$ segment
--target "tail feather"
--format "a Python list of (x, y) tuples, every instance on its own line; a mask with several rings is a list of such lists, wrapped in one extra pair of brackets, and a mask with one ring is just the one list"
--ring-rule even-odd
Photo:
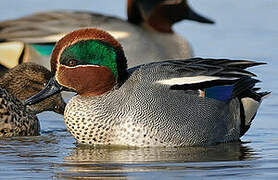
[(243, 77), (245, 78), (242, 78), (238, 81), (236, 82), (234, 86), (234, 90), (232, 95), (233, 99), (234, 97), (243, 96), (248, 96), (251, 92), (251, 95), (253, 91), (248, 91), (251, 89), (255, 86), (256, 83), (260, 82), (259, 80), (248, 77)]
[(248, 90), (239, 98), (240, 100), (240, 107), (241, 121), (240, 132), (240, 136), (243, 136), (248, 130), (249, 129), (252, 122), (256, 115), (258, 109), (263, 99), (267, 97), (270, 93), (271, 92), (255, 92), (259, 89), (257, 88), (253, 88), (249, 90)]
[(261, 100), (262, 100), (268, 97), (271, 93), (270, 91), (265, 91), (267, 92), (261, 92), (257, 93), (261, 96)]

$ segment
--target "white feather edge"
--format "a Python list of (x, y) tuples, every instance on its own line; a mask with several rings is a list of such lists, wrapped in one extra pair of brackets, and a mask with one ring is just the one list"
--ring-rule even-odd
[(192, 77), (181, 77), (168, 79), (156, 81), (156, 83), (162, 84), (165, 85), (179, 85), (190, 84), (194, 84), (204, 82), (218, 80), (234, 80), (239, 78), (226, 78), (215, 76), (194, 76)]
[(91, 67), (102, 67), (99, 65), (87, 64), (89, 65), (79, 65), (71, 67), (69, 66), (67, 66), (63, 65), (66, 67), (70, 69), (73, 69), (79, 67), (84, 67), (82, 68)]

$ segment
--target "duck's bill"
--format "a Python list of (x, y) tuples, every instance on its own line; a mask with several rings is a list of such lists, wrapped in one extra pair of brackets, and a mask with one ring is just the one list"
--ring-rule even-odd
[(201, 23), (214, 24), (214, 21), (211, 20), (203, 16), (202, 16), (195, 12), (188, 6), (187, 17), (186, 19), (199, 22)]
[(64, 87), (58, 84), (58, 82), (53, 78), (51, 78), (45, 88), (38, 93), (31, 97), (26, 100), (25, 99), (25, 104), (28, 105), (36, 104), (37, 103), (51, 96), (64, 90)]
[(186, 0), (138, 0), (137, 2), (139, 7), (144, 15), (145, 17), (149, 17), (154, 8), (159, 5), (159, 4), (165, 7), (173, 7), (171, 8), (167, 8), (168, 13), (172, 14), (172, 16), (176, 16), (180, 18), (189, 20), (196, 21), (202, 23), (214, 24), (214, 21), (195, 12), (188, 4)]

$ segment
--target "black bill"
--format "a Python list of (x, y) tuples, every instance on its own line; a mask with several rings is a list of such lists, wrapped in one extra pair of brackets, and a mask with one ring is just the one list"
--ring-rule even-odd
[(48, 97), (60, 92), (64, 90), (64, 87), (58, 84), (56, 80), (53, 79), (55, 78), (51, 78), (45, 88), (38, 93), (31, 97), (26, 100), (25, 99), (25, 104), (27, 105), (31, 105), (39, 102), (47, 98)]
[(214, 24), (214, 21), (202, 16), (194, 11), (188, 4), (186, 0), (179, 0), (181, 1), (173, 0), (137, 0), (136, 2), (138, 7), (140, 8), (142, 13), (147, 17), (148, 17), (154, 8), (160, 4), (164, 6), (165, 7), (169, 7), (167, 11), (171, 14), (169, 14), (167, 15), (174, 17), (175, 20), (177, 16), (178, 17), (177, 19), (178, 21), (184, 19), (195, 21), (202, 23)]

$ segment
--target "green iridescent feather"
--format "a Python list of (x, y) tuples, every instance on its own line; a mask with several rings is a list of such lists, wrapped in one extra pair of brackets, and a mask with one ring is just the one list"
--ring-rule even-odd
[(55, 44), (46, 44), (48, 45), (44, 44), (32, 44), (31, 47), (32, 47), (43, 56), (50, 56), (54, 47)]
[(118, 71), (117, 73), (116, 54), (114, 48), (110, 46), (99, 41), (93, 40), (88, 40), (86, 41), (81, 41), (65, 49), (61, 56), (61, 61), (65, 60), (74, 59), (78, 60), (79, 64), (86, 65), (95, 65), (104, 66), (109, 67), (115, 77), (117, 77)]

